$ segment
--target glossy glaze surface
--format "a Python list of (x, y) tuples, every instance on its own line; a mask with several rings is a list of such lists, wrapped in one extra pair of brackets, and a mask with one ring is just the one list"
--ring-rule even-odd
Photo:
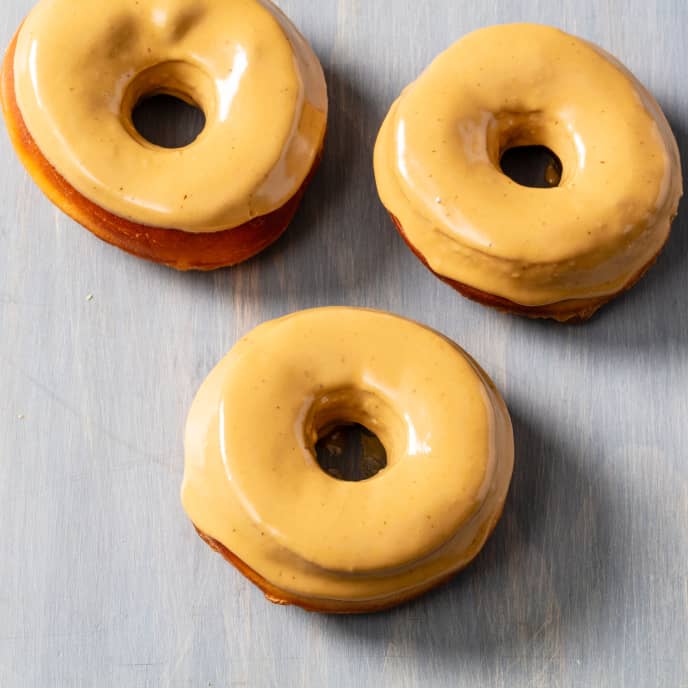
[[(101, 688), (228, 686), (322, 688), (677, 688), (688, 677), (686, 582), (688, 559), (688, 408), (688, 216), (681, 209), (667, 247), (644, 282), (583, 328), (509, 318), (458, 296), (421, 266), (399, 237), (374, 193), (370, 148), (391, 103), (440, 51), (479, 26), (526, 19), (558, 25), (618, 54), (659, 100), (674, 129), (684, 158), (688, 154), (687, 7), (685, 0), (491, 0), (469, 4), (455, 0), (278, 0), (319, 54), (330, 84), (330, 128), (323, 165), (283, 243), (246, 264), (209, 275), (180, 275), (148, 265), (97, 242), (45, 200), (16, 159), (7, 136), (0, 132), (0, 187), (3, 193), (0, 263), (0, 458), (0, 685), (4, 688), (97, 686)], [(386, 309), (425, 323), (459, 343), (484, 367), (505, 397), (514, 423), (517, 462), (503, 517), (476, 561), (449, 584), (390, 613), (340, 618), (275, 607), (197, 536), (179, 501), (185, 417), (202, 380), (234, 343), (259, 324), (301, 308), (340, 304)], [(4, 0), (0, 4), (0, 44), (6, 45), (35, 0)]]
[[(33, 9), (20, 30), (14, 64), (17, 101), (28, 130), (47, 159), (70, 184), (90, 200), (118, 216), (141, 224), (197, 232), (211, 232), (235, 227), (282, 207), (301, 187), (322, 145), (327, 117), (327, 96), (323, 73), (317, 57), (285, 15), (267, 0), (117, 0), (104, 5), (83, 0), (44, 0)], [(172, 94), (200, 107), (206, 115), (206, 127), (193, 143), (181, 149), (164, 149), (147, 142), (132, 125), (131, 112), (141, 98), (161, 92)]]
[[(380, 132), (375, 153), (375, 174), (383, 203), (400, 222), (408, 238), (437, 274), (523, 305), (533, 306), (616, 293), (650, 262), (665, 243), (682, 191), (679, 154), (672, 131), (654, 98), (619, 62), (594, 45), (548, 26), (526, 24), (493, 26), (471, 33), (440, 55), (394, 104)], [(506, 149), (524, 145), (543, 145), (555, 152), (563, 163), (563, 176), (558, 187), (543, 189), (522, 187), (502, 173), (499, 160)]]
[[(455, 344), (425, 327), (389, 314), (359, 309), (327, 308), (302, 312), (263, 324), (239, 342), (204, 382), (191, 409), (186, 430), (186, 462), (182, 496), (184, 507), (197, 528), (218, 541), (275, 586), (302, 597), (341, 600), (381, 600), (444, 577), (468, 563), (482, 547), (502, 509), (513, 467), (513, 439), (508, 412), (499, 394), (481, 369)], [(355, 483), (337, 480), (318, 467), (313, 448), (319, 435), (337, 421), (359, 422), (377, 434), (387, 451), (388, 466), (370, 480)]]

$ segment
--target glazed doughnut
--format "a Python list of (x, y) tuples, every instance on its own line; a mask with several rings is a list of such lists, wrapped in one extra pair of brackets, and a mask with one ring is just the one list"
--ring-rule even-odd
[[(390, 314), (353, 308), (323, 308), (298, 313), (261, 325), (238, 343), (203, 383), (189, 413), (185, 441), (185, 470), (182, 492), (183, 506), (202, 538), (263, 590), (271, 601), (323, 612), (353, 613), (382, 610), (412, 598), (454, 575), (478, 554), (498, 521), (510, 483), (514, 450), (510, 416), (500, 395), (481, 368), (453, 342), (426, 327)], [(315, 444), (327, 429), (340, 423), (358, 423), (377, 435), (386, 451), (388, 464), (372, 478), (358, 482), (339, 480), (325, 472), (316, 461)]]
[[(674, 135), (657, 102), (624, 66), (593, 44), (544, 25), (516, 24), (490, 27), (469, 34), (438, 57), (393, 105), (380, 131), (375, 151), (375, 172), (380, 197), (409, 246), (433, 272), (469, 298), (519, 314), (563, 320), (588, 318), (602, 305), (634, 284), (654, 261), (667, 240), (682, 192), (680, 157)], [(544, 189), (521, 186), (501, 172), (501, 156), (511, 147), (543, 145), (558, 155), (564, 169), (558, 187)]]
[[(5, 56), (2, 75), (2, 104), (9, 133), (18, 155), (39, 186), (56, 205), (100, 238), (138, 256), (180, 269), (212, 269), (244, 261), (270, 245), (283, 233), (292, 218), (321, 155), (327, 121), (327, 95), (323, 72), (317, 57), (290, 21), (268, 0), (116, 0), (102, 4), (87, 0), (43, 0), (34, 8), (16, 34)], [(162, 93), (172, 95), (200, 108), (207, 118), (205, 128), (192, 144), (178, 149), (160, 148), (140, 136), (132, 121), (132, 111), (144, 98)]]

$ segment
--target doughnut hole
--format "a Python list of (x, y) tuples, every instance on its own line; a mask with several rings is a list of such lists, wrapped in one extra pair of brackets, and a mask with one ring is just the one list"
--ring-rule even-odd
[(573, 136), (562, 120), (547, 118), (543, 112), (515, 112), (510, 111), (497, 114), (488, 133), (489, 155), (497, 169), (519, 185), (532, 188), (549, 189), (563, 185), (572, 175), (579, 164), (579, 152)]
[(306, 446), (321, 469), (334, 479), (355, 482), (359, 482), (373, 478), (382, 472), (389, 470), (408, 442), (408, 432), (405, 424), (388, 402), (376, 393), (355, 389), (340, 389), (321, 394), (312, 404), (306, 415), (304, 434)]
[(355, 423), (353, 424), (339, 424), (320, 435), (315, 447), (316, 457), (319, 466), (332, 477), (343, 481), (359, 482), (373, 477), (387, 466), (387, 455), (384, 447), (377, 436), (363, 425)]
[(162, 94), (143, 97), (134, 108), (132, 115), (133, 124), (139, 134), (150, 143), (163, 148), (181, 148), (189, 145), (194, 142), (204, 129), (206, 121), (203, 111), (198, 107), (172, 95)]
[(191, 145), (202, 135), (217, 110), (216, 88), (210, 76), (198, 66), (180, 61), (170, 61), (153, 66), (137, 74), (129, 83), (124, 92), (121, 105), (121, 118), (123, 126), (136, 141), (143, 146), (154, 149), (181, 148)]
[(511, 179), (519, 185), (534, 188), (552, 188), (559, 185), (562, 177), (562, 164), (557, 155), (545, 146), (535, 145), (512, 147), (503, 153), (500, 160), (501, 170)]

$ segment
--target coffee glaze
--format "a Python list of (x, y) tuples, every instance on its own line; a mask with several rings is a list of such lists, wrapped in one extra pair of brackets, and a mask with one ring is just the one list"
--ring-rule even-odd
[[(513, 441), (510, 417), (501, 397), (480, 367), (456, 345), (432, 330), (393, 315), (361, 309), (325, 308), (298, 313), (261, 325), (239, 342), (204, 382), (191, 408), (186, 429), (186, 462), (182, 493), (183, 506), (202, 536), (264, 590), (273, 601), (295, 604), (318, 611), (361, 612), (387, 608), (417, 595), (456, 573), (478, 554), (501, 514), (513, 469)], [(319, 436), (339, 422), (358, 422), (377, 434), (387, 451), (387, 467), (364, 482), (342, 482), (325, 473), (316, 462), (314, 446)]]
[[(413, 249), (435, 273), (471, 297), (511, 310), (566, 319), (594, 309), (638, 279), (666, 243), (682, 192), (680, 161), (675, 138), (657, 102), (623, 65), (596, 46), (553, 28), (528, 24), (492, 26), (469, 34), (438, 57), (422, 75), (403, 92), (384, 121), (375, 149), (375, 171), (380, 197)], [(500, 156), (511, 147), (542, 144), (556, 153), (564, 166), (559, 186), (547, 189), (522, 187), (502, 173)]]
[[(212, 233), (234, 228), (284, 207), (301, 190), (321, 150), (327, 119), (327, 97), (323, 73), (316, 56), (289, 20), (268, 0), (114, 0), (104, 4), (80, 0), (42, 0), (28, 16), (18, 34), (14, 59), (15, 99), (27, 130), (46, 159), (79, 194), (115, 216), (146, 226), (180, 230), (189, 233)], [(193, 143), (181, 149), (163, 149), (142, 139), (132, 124), (131, 113), (138, 100), (157, 93), (173, 94), (203, 109), (207, 126)]]

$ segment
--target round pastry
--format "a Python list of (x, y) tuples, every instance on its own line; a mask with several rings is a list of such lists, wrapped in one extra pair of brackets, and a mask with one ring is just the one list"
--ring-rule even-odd
[[(44, 192), (60, 208), (100, 238), (138, 256), (180, 269), (208, 270), (241, 262), (263, 250), (281, 235), (292, 218), (320, 157), (326, 128), (327, 96), (323, 72), (317, 57), (290, 21), (269, 0), (114, 0), (105, 4), (82, 0), (42, 0), (28, 16), (7, 50), (2, 73), (2, 104), (10, 136), (22, 162)], [(145, 98), (160, 94), (172, 95), (198, 107), (205, 114), (206, 126), (193, 143), (177, 150), (159, 147), (142, 138), (132, 122), (132, 110)]]
[[(469, 34), (437, 58), (394, 104), (382, 127), (375, 149), (375, 172), (380, 197), (409, 246), (434, 273), (469, 298), (518, 314), (562, 320), (587, 319), (602, 305), (634, 284), (654, 261), (667, 240), (682, 192), (680, 160), (676, 140), (657, 102), (626, 68), (597, 46), (553, 28), (539, 25), (518, 24), (489, 27)], [(500, 168), (504, 152), (523, 146), (544, 146), (558, 156), (563, 170), (557, 187), (532, 189), (514, 182)]]
[[(355, 613), (383, 610), (412, 598), (448, 579), (477, 556), (500, 517), (512, 474), (514, 449), (510, 417), (502, 398), (481, 368), (454, 343), (426, 327), (390, 314), (353, 308), (325, 308), (301, 312), (261, 325), (239, 342), (204, 382), (191, 408), (186, 430), (182, 504), (203, 539), (263, 590), (270, 601), (322, 612)], [(316, 442), (337, 425), (358, 423), (377, 435), (386, 451), (386, 466), (373, 477), (355, 482), (336, 479), (316, 461)]]

